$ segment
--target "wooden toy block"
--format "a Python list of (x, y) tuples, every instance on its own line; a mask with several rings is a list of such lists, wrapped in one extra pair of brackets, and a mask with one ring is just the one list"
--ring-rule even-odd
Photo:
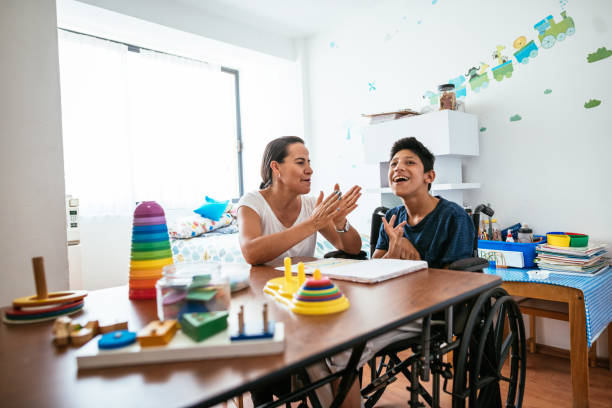
[(72, 346), (76, 347), (80, 347), (92, 339), (95, 335), (92, 329), (84, 327), (70, 333), (70, 342)]
[(224, 311), (216, 311), (218, 312), (199, 313), (183, 314), (181, 321), (181, 329), (184, 333), (195, 341), (199, 342), (227, 328), (228, 324), (227, 321), (228, 313)]
[(56, 319), (53, 325), (53, 330), (54, 332), (59, 329), (66, 328), (64, 329), (69, 330), (70, 324), (72, 321), (71, 317), (63, 316)]
[(71, 333), (79, 330), (84, 327), (78, 322), (73, 320), (71, 320), (69, 325), (69, 329)]
[(152, 321), (144, 328), (138, 332), (137, 339), (141, 347), (162, 346), (168, 344), (178, 329), (178, 324), (177, 320), (174, 319), (161, 322), (159, 321)]
[(113, 320), (109, 321), (99, 321), (99, 333), (104, 334), (121, 330), (128, 330), (128, 325), (127, 321), (123, 320)]
[(86, 343), (98, 334), (98, 327), (99, 325), (97, 320), (93, 320), (88, 322), (84, 326), (74, 321), (70, 322), (69, 326), (70, 330), (70, 343), (75, 347), (80, 347)]
[(54, 337), (53, 340), (53, 344), (57, 346), (65, 346), (69, 344), (70, 340), (70, 326), (71, 320), (68, 316), (63, 316), (56, 319), (53, 325), (53, 329), (52, 329)]
[(93, 321), (89, 321), (85, 326), (85, 328), (91, 329), (94, 334), (94, 336), (98, 334), (99, 332), (99, 324), (98, 320), (91, 320)]

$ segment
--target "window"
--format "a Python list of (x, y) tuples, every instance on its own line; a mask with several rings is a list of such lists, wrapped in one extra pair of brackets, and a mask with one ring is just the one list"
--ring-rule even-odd
[(220, 199), (236, 198), (242, 194), (241, 158), (239, 148), (240, 138), (237, 71), (194, 60), (59, 29), (59, 51), (66, 192), (80, 199), (81, 215), (130, 215), (136, 201), (155, 200), (166, 208), (195, 208), (201, 204), (205, 195)]

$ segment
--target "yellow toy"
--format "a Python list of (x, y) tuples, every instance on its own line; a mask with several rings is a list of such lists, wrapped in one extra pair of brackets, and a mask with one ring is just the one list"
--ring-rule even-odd
[(314, 315), (335, 313), (346, 310), (350, 305), (348, 299), (343, 295), (335, 284), (331, 282), (328, 277), (322, 277), (319, 269), (316, 269), (312, 278), (306, 279), (303, 262), (298, 264), (298, 276), (293, 276), (291, 272), (291, 259), (287, 256), (284, 261), (285, 268), (284, 277), (271, 279), (264, 288), (264, 292), (274, 296), (275, 299), (286, 306), (295, 313)]
[(177, 320), (171, 319), (173, 320), (159, 321), (152, 321), (144, 328), (138, 332), (137, 339), (141, 347), (162, 346), (167, 345), (174, 336), (179, 327)]

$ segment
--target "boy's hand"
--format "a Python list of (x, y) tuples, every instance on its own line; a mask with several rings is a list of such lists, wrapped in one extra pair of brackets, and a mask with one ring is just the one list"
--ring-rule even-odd
[(393, 227), (393, 225), (396, 217), (395, 213), (388, 222), (384, 216), (382, 217), (383, 227), (389, 238), (389, 247), (387, 251), (387, 255), (389, 258), (402, 259), (407, 259), (402, 257), (403, 253), (402, 241), (404, 230), (404, 226), (406, 225), (406, 221), (401, 222), (397, 226)]
[(410, 241), (402, 236), (400, 245), (401, 249), (401, 259), (412, 260), (421, 260), (420, 254), (418, 251)]

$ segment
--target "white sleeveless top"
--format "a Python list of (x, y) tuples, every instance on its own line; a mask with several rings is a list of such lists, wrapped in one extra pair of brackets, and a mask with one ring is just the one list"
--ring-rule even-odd
[[(279, 221), (266, 200), (259, 191), (252, 191), (244, 195), (240, 200), (237, 207), (246, 206), (254, 210), (259, 216), (261, 220), (262, 234), (263, 236), (285, 231), (288, 229)], [(279, 260), (283, 260), (286, 257), (313, 257), (316, 243), (316, 233), (308, 237), (274, 259), (268, 262), (269, 263)], [(297, 225), (306, 220), (311, 216), (316, 205), (316, 197), (301, 195), (301, 208), (300, 213), (293, 225)]]

